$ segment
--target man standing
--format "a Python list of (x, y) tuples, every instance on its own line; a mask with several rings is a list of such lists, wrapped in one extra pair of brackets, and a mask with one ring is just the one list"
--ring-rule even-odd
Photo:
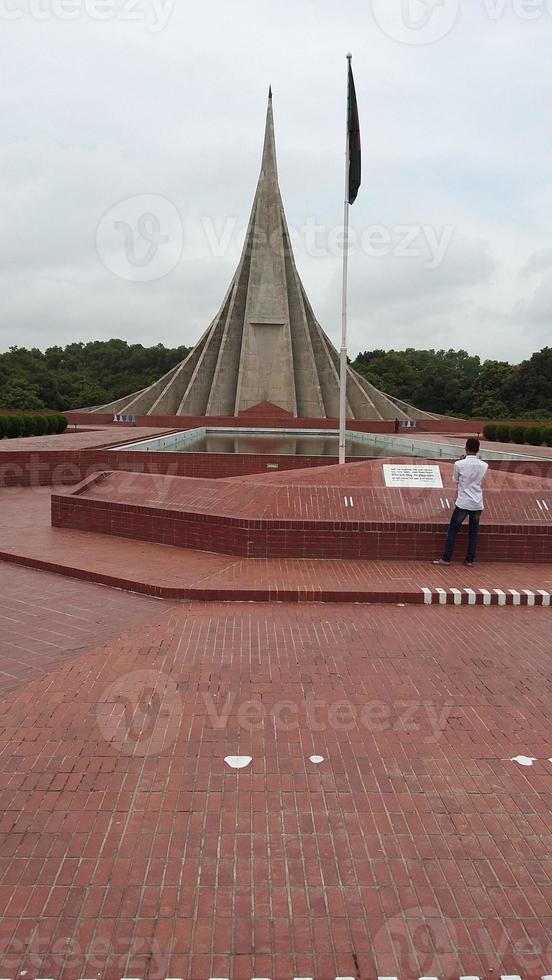
[(453, 478), (458, 487), (458, 495), (446, 538), (444, 556), (433, 563), (439, 565), (449, 565), (452, 558), (456, 537), (461, 524), (469, 517), (468, 550), (464, 565), (472, 567), (475, 561), (480, 518), (484, 506), (483, 501), (482, 485), (488, 470), (488, 464), (478, 457), (481, 441), (474, 437), (468, 439), (466, 445), (466, 455), (454, 464)]

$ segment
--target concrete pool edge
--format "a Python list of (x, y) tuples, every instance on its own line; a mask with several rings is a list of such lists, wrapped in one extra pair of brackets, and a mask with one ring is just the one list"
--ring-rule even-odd
[[(109, 447), (108, 451), (171, 452), (179, 452), (178, 446), (191, 445), (210, 435), (223, 435), (227, 437), (276, 436), (286, 438), (338, 438), (338, 429), (298, 429), (233, 427), (206, 426), (177, 431), (154, 438), (141, 439), (135, 442)], [(461, 454), (461, 447), (457, 444), (424, 440), (390, 434), (366, 433), (347, 429), (347, 437), (357, 445), (367, 444), (367, 450), (374, 445), (391, 451), (390, 456), (406, 456), (450, 460), (458, 459)], [(497, 450), (483, 449), (480, 454), (482, 459), (524, 462), (542, 461), (544, 457)], [(307, 459), (320, 453), (282, 453), (281, 455), (303, 456)], [(258, 452), (258, 456), (279, 455), (274, 452)], [(221, 455), (241, 455), (236, 453), (227, 453), (216, 451)], [(208, 455), (208, 451), (194, 450)]]

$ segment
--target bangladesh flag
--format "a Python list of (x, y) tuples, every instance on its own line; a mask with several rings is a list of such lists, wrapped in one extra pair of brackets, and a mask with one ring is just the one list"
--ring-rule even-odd
[(349, 59), (348, 78), (348, 138), (349, 160), (349, 185), (348, 196), (349, 204), (353, 204), (356, 199), (361, 182), (361, 144), (359, 118), (355, 87), (351, 65), (351, 61)]

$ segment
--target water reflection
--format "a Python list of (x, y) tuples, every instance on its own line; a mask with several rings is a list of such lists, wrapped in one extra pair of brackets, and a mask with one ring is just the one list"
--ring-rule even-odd
[[(338, 456), (339, 441), (337, 436), (302, 435), (253, 433), (241, 434), (210, 433), (178, 448), (167, 447), (167, 451), (188, 452), (259, 454), (278, 454), (302, 456)], [(389, 456), (389, 450), (368, 441), (361, 442), (350, 438), (346, 442), (346, 453), (348, 457)]]

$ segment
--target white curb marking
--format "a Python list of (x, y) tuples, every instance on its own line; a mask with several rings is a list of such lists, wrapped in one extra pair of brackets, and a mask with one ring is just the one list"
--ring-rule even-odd
[[(516, 606), (528, 606), (533, 607), (538, 604), (549, 608), (552, 604), (552, 594), (545, 590), (515, 589), (504, 590), (496, 588), (491, 591), (483, 588), (476, 590), (469, 587), (460, 588), (451, 586), (447, 589), (440, 587), (432, 589), (428, 587), (420, 587), (423, 597), (424, 604), (431, 605), (435, 602), (444, 605), (450, 604), (449, 595), (454, 606), (467, 605), (472, 606), (477, 605), (477, 594), (482, 596), (483, 605), (488, 606), (493, 605), (493, 595), (497, 596), (495, 605), (502, 607), (509, 605)], [(540, 603), (536, 602), (540, 596)]]
[(252, 757), (248, 756), (228, 756), (223, 760), (232, 768), (237, 769), (241, 769), (247, 767), (252, 761)]
[(531, 757), (520, 755), (519, 756), (511, 758), (510, 762), (511, 761), (517, 762), (520, 766), (532, 767), (534, 762), (538, 760), (534, 757)]

